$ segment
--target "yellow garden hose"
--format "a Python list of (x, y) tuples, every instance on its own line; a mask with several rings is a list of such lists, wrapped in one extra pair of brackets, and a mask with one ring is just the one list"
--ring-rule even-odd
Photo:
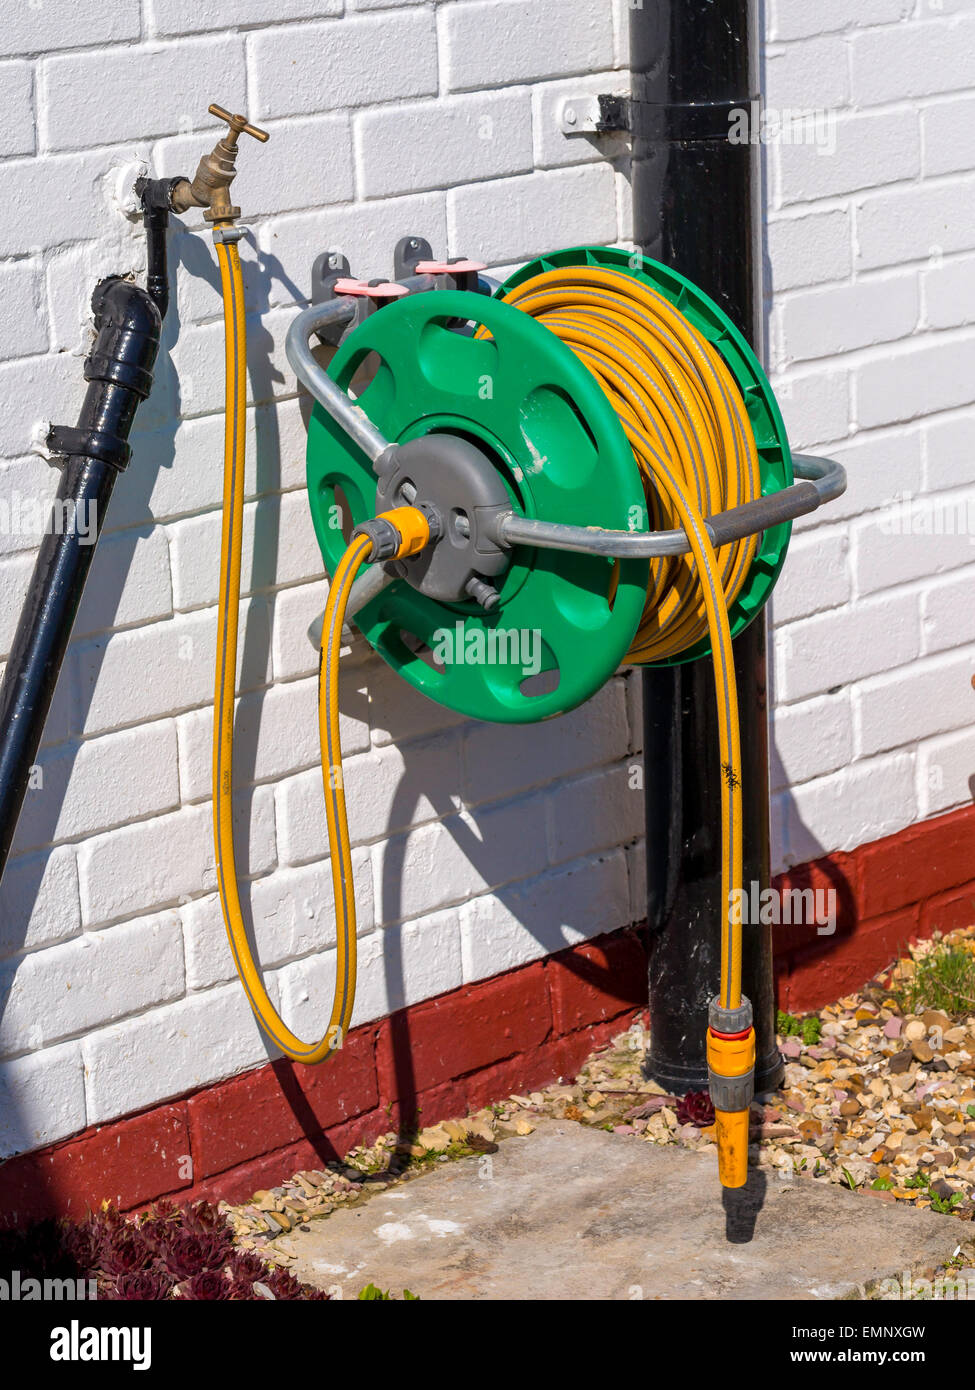
[[(761, 485), (754, 438), (739, 390), (718, 351), (660, 294), (621, 272), (592, 268), (545, 271), (509, 293), (507, 299), (554, 331), (597, 377), (614, 405), (643, 477), (649, 515), (656, 529), (685, 529), (691, 555), (652, 561), (644, 612), (627, 661), (640, 662), (678, 656), (709, 635), (715, 674), (722, 773), (722, 897), (728, 911), (722, 932), (720, 992), (707, 1036), (713, 1093), (730, 1099), (717, 1105), (720, 1176), (725, 1186), (743, 1186), (747, 1165), (748, 1106), (755, 1054), (750, 1008), (741, 996), (742, 776), (737, 700), (728, 609), (740, 592), (758, 548), (756, 536), (713, 549), (704, 518), (759, 497)], [(224, 504), (214, 718), (214, 835), (218, 885), (231, 951), (248, 999), (263, 1029), (287, 1057), (309, 1064), (322, 1061), (342, 1045), (350, 1025), (355, 992), (356, 948), (354, 889), (342, 774), (338, 706), (338, 661), (344, 617), (352, 585), (363, 562), (380, 556), (372, 534), (354, 534), (335, 570), (324, 615), (319, 690), (322, 766), (337, 928), (337, 970), (332, 1012), (320, 1042), (305, 1044), (284, 1024), (266, 992), (243, 925), (236, 872), (232, 817), (232, 757), (243, 508), (246, 341), (241, 269), (236, 243), (217, 241), (223, 295), (227, 364)], [(377, 519), (396, 535), (397, 555), (413, 554), (431, 539), (426, 516), (416, 508), (403, 508)], [(721, 1020), (746, 1020), (748, 1024), (723, 1034)]]
[(710, 637), (719, 711), (719, 741), (722, 775), (722, 901), (730, 907), (721, 942), (721, 1002), (726, 1009), (736, 1009), (741, 1000), (741, 928), (738, 890), (742, 879), (742, 776), (737, 699), (728, 609), (739, 594), (759, 543), (754, 535), (715, 550), (704, 528), (705, 516), (760, 496), (759, 466), (754, 439), (739, 390), (719, 353), (662, 295), (622, 272), (595, 268), (550, 270), (520, 285), (505, 298), (540, 321), (566, 343), (597, 377), (613, 403), (639, 464), (655, 529), (684, 527), (692, 554), (653, 561), (643, 617), (626, 661), (641, 662), (678, 656), (707, 633)]
[[(759, 498), (761, 483), (756, 445), (741, 394), (720, 353), (658, 292), (625, 273), (591, 266), (548, 270), (515, 287), (504, 297), (552, 330), (596, 376), (609, 397), (631, 445), (644, 482), (648, 511), (655, 529), (684, 527), (692, 553), (652, 562), (644, 614), (626, 661), (633, 663), (677, 657), (709, 634), (718, 704), (721, 771), (721, 899), (726, 913), (721, 933), (719, 1010), (708, 1030), (707, 1049), (716, 1109), (721, 1182), (730, 1188), (744, 1185), (747, 1175), (748, 1112), (754, 1066), (755, 1040), (750, 1011), (741, 994), (742, 776), (737, 695), (728, 609), (740, 593), (759, 544), (755, 535), (715, 550), (705, 529), (706, 516)], [(726, 1033), (713, 1024), (722, 1018), (734, 1020)]]
[(216, 873), (224, 920), (235, 965), (252, 1008), (263, 1029), (287, 1057), (308, 1064), (320, 1063), (341, 1046), (350, 1026), (356, 984), (356, 928), (353, 878), (341, 764), (338, 703), (338, 662), (344, 616), (352, 583), (373, 547), (368, 535), (354, 538), (337, 569), (329, 592), (322, 630), (322, 661), (319, 684), (319, 708), (326, 814), (331, 855), (337, 939), (336, 986), (328, 1027), (319, 1042), (305, 1044), (283, 1022), (269, 997), (251, 949), (243, 921), (237, 879), (233, 826), (233, 738), (244, 487), (246, 380), (246, 331), (241, 266), (236, 244), (217, 241), (217, 252), (223, 293), (226, 352), (225, 467), (213, 739), (213, 806)]

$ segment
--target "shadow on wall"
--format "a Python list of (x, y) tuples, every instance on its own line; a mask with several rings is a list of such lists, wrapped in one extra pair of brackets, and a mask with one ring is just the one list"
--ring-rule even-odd
[[(10, 956), (24, 948), (31, 915), (58, 849), (32, 850), (52, 840), (83, 741), (81, 737), (138, 544), (153, 531), (152, 495), (160, 470), (177, 466), (176, 435), (181, 414), (193, 415), (192, 402), (183, 400), (172, 358), (181, 330), (176, 269), (219, 290), (219, 275), (207, 242), (177, 225), (172, 230), (169, 250), (174, 292), (164, 327), (153, 392), (138, 414), (132, 435), (133, 459), (117, 489), (106, 534), (95, 557), (84, 603), (83, 624), (67, 658), (61, 680), (60, 717), (54, 713), (43, 752), (44, 789), (26, 804), (0, 901), (3, 954)], [(277, 279), (300, 305), (305, 299), (274, 256), (258, 251), (258, 263), (248, 262), (248, 366), (253, 400), (272, 402), (274, 385), (284, 379), (273, 363), (273, 340), (262, 324), (271, 282)], [(382, 932), (386, 993), (395, 1016), (392, 1038), (399, 1113), (407, 1130), (416, 1115), (416, 1093), (408, 1021), (401, 1009), (407, 989), (401, 930), (395, 927)], [(542, 921), (522, 884), (493, 890), (499, 906), (535, 936), (541, 954), (549, 954), (603, 930), (589, 902), (580, 902), (557, 920)], [(446, 789), (435, 789), (434, 810), (478, 875), (490, 884), (503, 876), (496, 833), (479, 827), (491, 807), (475, 809), (464, 821)], [(239, 861), (249, 863), (249, 790), (255, 776), (258, 729), (269, 687), (263, 684), (235, 741), (235, 781), (240, 787), (237, 823)], [(430, 794), (422, 747), (406, 744), (404, 767), (388, 817), (392, 831), (409, 828), (421, 798)], [(266, 1042), (264, 1047), (284, 1096), (305, 1134), (327, 1159), (337, 1156), (322, 1133), (292, 1065)], [(257, 495), (278, 491), (280, 484), (279, 431), (273, 406), (256, 412)], [(26, 1080), (23, 1094), (13, 1088), (0, 1099), (0, 1124), (6, 1155), (35, 1148)], [(402, 834), (388, 843), (382, 869), (383, 920), (395, 922), (400, 916), (405, 843)], [(281, 541), (276, 508), (259, 509), (256, 540), (264, 573), (275, 574)], [(266, 671), (270, 629), (265, 623), (245, 621), (241, 637), (243, 671)], [(595, 962), (566, 958), (566, 967), (583, 975), (592, 989), (613, 988), (612, 976)], [(382, 697), (381, 722), (394, 742), (409, 734), (406, 725), (397, 721), (396, 694)], [(368, 720), (369, 691), (349, 691), (343, 701), (343, 714)], [(19, 956), (0, 972), (0, 1023), (17, 967), (26, 957)], [(87, 657), (83, 690), (76, 664), (77, 648), (84, 642)], [(247, 892), (242, 900), (248, 933), (258, 959)], [(321, 893), (331, 895), (329, 866), (321, 862)], [(223, 460), (217, 455), (205, 465), (218, 477)], [(549, 867), (543, 848), (537, 872)], [(98, 980), (88, 979), (86, 988), (97, 989)]]
[[(169, 256), (173, 293), (163, 329), (152, 393), (139, 410), (131, 435), (132, 459), (117, 487), (105, 533), (94, 558), (74, 637), (66, 657), (40, 757), (44, 785), (28, 793), (0, 894), (0, 950), (8, 958), (25, 947), (31, 915), (42, 893), (55, 896), (64, 886), (55, 863), (58, 849), (33, 850), (53, 839), (82, 744), (82, 736), (137, 547), (153, 530), (152, 495), (160, 470), (176, 467), (176, 434), (185, 405), (172, 356), (181, 334), (176, 266), (219, 291), (219, 273), (206, 239), (175, 224), (169, 237)], [(259, 319), (266, 307), (268, 280), (278, 278), (300, 298), (274, 257), (263, 257), (264, 281), (252, 276), (249, 286), (248, 365), (253, 400), (271, 402), (274, 383), (284, 379), (273, 363), (273, 340)], [(0, 1132), (3, 1136), (3, 1157), (36, 1147), (29, 1106), (14, 1082), (0, 1095)], [(257, 493), (275, 492), (279, 486), (280, 468), (276, 413), (273, 407), (256, 412)], [(241, 636), (243, 670), (265, 670), (270, 655), (267, 625), (244, 620)], [(268, 508), (258, 527), (258, 542), (267, 568), (274, 573), (279, 545), (276, 509)], [(249, 861), (249, 792), (238, 796), (237, 831), (241, 863)], [(0, 1027), (17, 968), (25, 956), (0, 966)], [(253, 748), (242, 742), (236, 774), (241, 785), (253, 781)], [(218, 479), (222, 465), (222, 453), (207, 464)], [(85, 644), (84, 680), (77, 665), (78, 648)], [(78, 402), (84, 389), (79, 357)], [(89, 978), (84, 986), (97, 990), (99, 982)]]

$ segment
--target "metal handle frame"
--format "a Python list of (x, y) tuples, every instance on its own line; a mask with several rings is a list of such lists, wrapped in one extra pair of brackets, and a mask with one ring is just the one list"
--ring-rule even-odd
[[(356, 403), (335, 382), (313, 356), (309, 340), (318, 330), (351, 321), (355, 311), (351, 302), (340, 298), (303, 310), (292, 323), (286, 338), (286, 355), (299, 380), (372, 461), (374, 467), (397, 446), (386, 439)], [(847, 485), (846, 470), (837, 461), (799, 453), (792, 460), (797, 481), (780, 491), (709, 517), (705, 526), (713, 544), (719, 547), (795, 519), (842, 495)], [(691, 547), (683, 528), (649, 533), (634, 533), (543, 522), (511, 512), (498, 517), (492, 539), (506, 548), (523, 545), (596, 554), (616, 558), (657, 558), (688, 553)], [(410, 277), (401, 282), (412, 294), (434, 289), (433, 276)], [(365, 575), (355, 586), (349, 612), (357, 611), (355, 588), (364, 583)], [(369, 587), (369, 598), (379, 591), (374, 580)]]

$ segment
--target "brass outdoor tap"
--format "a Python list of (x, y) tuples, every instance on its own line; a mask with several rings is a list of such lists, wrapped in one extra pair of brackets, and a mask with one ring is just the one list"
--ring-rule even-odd
[(250, 124), (243, 115), (232, 114), (215, 104), (208, 106), (209, 113), (226, 122), (229, 127), (228, 133), (218, 141), (211, 153), (202, 158), (192, 181), (181, 179), (174, 186), (170, 195), (171, 208), (180, 214), (192, 207), (203, 207), (205, 220), (215, 223), (231, 223), (240, 216), (240, 209), (231, 204), (229, 189), (236, 175), (237, 140), (241, 133), (246, 133), (263, 143), (269, 139), (268, 133)]

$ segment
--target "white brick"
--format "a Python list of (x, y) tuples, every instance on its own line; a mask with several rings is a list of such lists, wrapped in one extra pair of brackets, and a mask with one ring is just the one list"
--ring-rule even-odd
[[(240, 698), (237, 707), (234, 746), (234, 785), (280, 779), (304, 767), (320, 768), (317, 678), (296, 682), (291, 682)], [(181, 785), (184, 802), (203, 799), (211, 795), (212, 709), (203, 709), (180, 717), (179, 726)], [(367, 719), (339, 714), (343, 752), (347, 756), (369, 747), (369, 732)], [(349, 673), (340, 672), (340, 705), (350, 685)]]
[(139, 0), (86, 0), (83, 7), (69, 0), (45, 0), (42, 5), (20, 4), (6, 7), (3, 27), (0, 33), (0, 54), (43, 53), (53, 49), (80, 47), (139, 37), (141, 24)]
[(975, 730), (967, 729), (922, 743), (918, 750), (918, 811), (921, 816), (940, 814), (957, 806), (970, 806), (973, 799), (972, 769), (975, 765)]
[(42, 421), (49, 422), (75, 421), (84, 395), (84, 385), (80, 359), (64, 354), (49, 356), (31, 356), (0, 365), (0, 456), (10, 458), (22, 456), (29, 451), (33, 433)]
[(968, 256), (947, 262), (922, 274), (925, 323), (932, 328), (950, 328), (975, 323), (975, 256)]
[(80, 1046), (75, 1042), (9, 1061), (0, 1066), (0, 1158), (5, 1158), (46, 1145), (84, 1128), (86, 1121), (84, 1081)]
[(774, 709), (771, 730), (771, 788), (776, 791), (823, 776), (847, 765), (853, 759), (853, 727), (851, 697), (847, 690), (835, 695), (825, 696)]
[[(899, 499), (919, 493), (922, 487), (921, 439), (917, 430), (858, 435), (848, 444), (828, 450), (845, 468), (847, 475), (847, 492), (827, 506), (796, 523), (797, 531), (834, 524), (887, 506)], [(783, 581), (779, 580), (773, 600), (774, 606)], [(788, 564), (783, 576), (789, 573)]]
[[(456, 913), (444, 912), (398, 927), (391, 927), (358, 943), (356, 1000), (352, 1020), (353, 1028), (394, 1011), (461, 986), (462, 980), (460, 929)], [(317, 1038), (326, 1030), (334, 987), (336, 967), (334, 950), (293, 964), (277, 972), (284, 1015), (300, 1037)]]
[(559, 782), (549, 795), (549, 812), (551, 820), (550, 856), (552, 863), (562, 863), (629, 842), (641, 834), (644, 826), (644, 796), (642, 782), (634, 786), (629, 763), (601, 770), (578, 779)]
[(972, 150), (975, 145), (975, 98), (965, 97), (958, 100), (937, 103), (923, 109), (921, 118), (924, 152), (924, 175), (931, 176), (953, 173), (968, 173), (972, 166)]
[(287, 680), (317, 672), (319, 668), (320, 655), (319, 646), (309, 637), (309, 631), (316, 622), (320, 625), (327, 599), (327, 590), (320, 581), (279, 590), (272, 598), (272, 665), (275, 680)]
[(16, 554), (0, 561), (0, 651), (5, 656), (9, 653), (32, 575), (36, 556), (33, 550)]
[(850, 212), (845, 208), (818, 212), (804, 212), (797, 216), (781, 217), (769, 222), (767, 230), (768, 252), (772, 268), (772, 285), (775, 293), (824, 281), (839, 281), (848, 278), (852, 267), (852, 232)]
[(943, 254), (975, 248), (975, 229), (969, 216), (971, 205), (971, 185), (966, 179), (932, 185), (925, 183), (907, 189), (895, 189), (863, 199), (857, 206), (856, 221), (857, 264), (862, 269), (901, 264), (917, 260), (938, 260)]
[(230, 23), (236, 26), (265, 25), (271, 18), (278, 23), (288, 20), (314, 19), (340, 14), (342, 10), (342, 0), (275, 0), (273, 14), (269, 14), (267, 0), (235, 0), (231, 12), (221, 0), (149, 0), (149, 23), (153, 33), (177, 36), (196, 31), (223, 29)]
[(913, 756), (900, 755), (870, 760), (794, 789), (777, 801), (775, 818), (778, 822), (780, 839), (778, 866), (801, 864), (820, 856), (827, 845), (839, 850), (848, 850), (901, 829), (916, 818), (915, 773)]
[(917, 596), (906, 594), (863, 601), (855, 607), (835, 611), (775, 629), (776, 688), (781, 698), (791, 702), (840, 688), (864, 677), (906, 664), (919, 653), (919, 621)]
[(28, 1048), (32, 1050), (88, 1030), (104, 1022), (179, 996), (184, 988), (181, 930), (175, 914), (168, 913), (125, 924), (35, 952), (3, 967), (5, 1003), (0, 1029), (0, 1048), (7, 1054)]
[(854, 527), (855, 571), (858, 592), (862, 594), (879, 592), (897, 584), (926, 578), (975, 562), (975, 490), (951, 492), (943, 497), (907, 499), (866, 518)]
[(369, 199), (526, 172), (533, 167), (531, 97), (527, 88), (497, 93), (483, 93), (367, 112), (357, 117), (357, 144), (361, 194)]
[(516, 179), (493, 181), (451, 191), (448, 195), (451, 248), (463, 247), (490, 263), (501, 263), (538, 254), (539, 227), (558, 227), (557, 243), (571, 245), (587, 242), (608, 243), (616, 241), (617, 229), (613, 170), (605, 165), (595, 165), (527, 175)]
[[(323, 566), (305, 492), (268, 497), (244, 506), (241, 594), (322, 575)], [(176, 522), (168, 529), (172, 562), (175, 607), (181, 611), (216, 603), (219, 595), (219, 562), (222, 513), (212, 512), (205, 515)]]
[(612, 67), (614, 55), (612, 17), (609, 5), (592, 6), (588, 0), (536, 0), (527, 8), (517, 0), (472, 0), (468, 3), (449, 5), (442, 10), (442, 49), (445, 55), (447, 85), (454, 90), (493, 86)]
[(923, 415), (972, 403), (972, 382), (975, 377), (975, 337), (960, 340), (954, 337), (948, 340), (936, 339), (890, 353), (881, 359), (865, 364), (855, 372), (856, 416), (861, 428), (911, 420)]
[(967, 571), (932, 585), (921, 595), (923, 649), (925, 653), (947, 651), (961, 644), (975, 642), (975, 574)]
[(9, 62), (0, 64), (0, 157), (33, 153), (35, 149), (35, 127), (33, 105), (33, 77), (31, 65), (24, 62)]
[[(88, 839), (79, 849), (82, 913), (86, 926), (93, 926), (214, 890), (216, 883), (213, 855), (211, 806), (206, 804), (113, 830), (110, 834)], [(240, 877), (254, 876), (268, 871), (275, 863), (272, 794), (267, 788), (235, 797), (235, 839)]]
[(794, 372), (773, 378), (772, 385), (787, 428), (789, 441), (793, 449), (817, 449), (830, 442), (844, 438), (848, 434), (850, 417), (850, 378), (848, 372), (821, 366), (812, 374)]
[(846, 532), (832, 529), (826, 535), (818, 531), (806, 536), (798, 535), (790, 542), (786, 563), (773, 591), (772, 608), (775, 624), (783, 624), (843, 605), (851, 597), (851, 580), (848, 560), (849, 542)]
[(376, 850), (377, 920), (384, 924), (411, 919), (464, 900), (492, 888), (538, 872), (547, 861), (543, 796), (536, 796), (486, 811), (451, 817), (384, 841)]
[[(458, 735), (448, 734), (412, 744), (405, 753), (392, 746), (347, 760), (343, 769), (351, 841), (357, 845), (459, 811), (460, 753)], [(323, 785), (320, 765), (283, 783), (276, 789), (281, 861), (297, 864), (328, 856)]]
[(624, 133), (566, 137), (561, 128), (561, 107), (565, 99), (589, 95), (614, 94), (629, 97), (629, 83), (625, 74), (604, 72), (565, 81), (547, 82), (534, 88), (532, 95), (534, 142), (534, 159), (536, 168), (548, 168), (588, 162), (601, 162), (624, 157), (628, 149), (629, 137)]
[[(432, 193), (386, 201), (338, 208), (327, 208), (320, 212), (275, 218), (260, 230), (261, 247), (286, 268), (289, 280), (297, 285), (304, 296), (309, 294), (312, 263), (320, 252), (331, 250), (339, 251), (355, 262), (355, 271), (368, 279), (392, 274), (391, 251), (397, 240), (404, 235), (418, 234), (428, 238), (437, 256), (447, 254), (447, 229), (444, 193)], [(292, 302), (293, 296), (289, 290), (272, 284), (272, 302)], [(473, 256), (479, 247), (473, 243), (465, 253)], [(288, 368), (288, 381), (294, 380)]]
[[(310, 206), (323, 207), (350, 200), (354, 195), (354, 181), (351, 130), (348, 115), (332, 115), (302, 119), (272, 120), (265, 123), (270, 139), (266, 145), (243, 148), (233, 189), (233, 199), (244, 211), (247, 218)], [(194, 170), (200, 157), (201, 135), (183, 134), (160, 140), (153, 149), (153, 164), (157, 168)], [(247, 301), (251, 305), (266, 297), (269, 266), (253, 278), (259, 297), (255, 297), (246, 281)], [(198, 230), (183, 233), (188, 247), (192, 242), (199, 248), (201, 240)]]
[(252, 74), (251, 112), (255, 118), (312, 112), (434, 94), (438, 90), (436, 36), (432, 14), (425, 11), (419, 14), (395, 14), (342, 19), (296, 30), (274, 27), (255, 34), (249, 41)]
[[(253, 882), (244, 896), (245, 921), (252, 924), (257, 956), (264, 971), (295, 957), (335, 947), (336, 931), (331, 869), (326, 862), (300, 869), (285, 869)], [(236, 969), (229, 947), (219, 899), (216, 893), (186, 905), (182, 911), (188, 987), (196, 991), (236, 978)], [(355, 887), (357, 935), (361, 937), (372, 930), (374, 921), (371, 861), (367, 850), (353, 852), (353, 875)]]
[[(199, 1088), (267, 1060), (268, 1050), (241, 986), (236, 984), (197, 994), (137, 1018), (90, 1033), (83, 1041), (89, 1123), (99, 1123)], [(173, 1155), (174, 1181), (181, 1155)]]
[(835, 288), (817, 289), (789, 296), (779, 310), (786, 360), (801, 361), (827, 357), (909, 336), (916, 329), (919, 313), (919, 288), (916, 273), (863, 281)]
[(69, 838), (85, 836), (176, 807), (180, 801), (176, 757), (176, 733), (174, 721), (165, 721), (85, 741), (79, 745), (59, 745), (39, 755), (38, 764), (43, 783), (28, 790), (18, 824), (18, 844), (25, 849)]
[[(151, 517), (162, 521), (220, 505), (222, 497), (223, 415), (180, 421), (174, 437), (172, 428), (146, 433), (135, 431), (132, 437), (134, 458), (143, 475), (152, 480), (150, 495), (138, 488), (116, 488), (107, 520), (109, 528), (143, 523)], [(272, 490), (303, 481), (305, 433), (297, 400), (255, 406), (247, 410), (245, 444), (246, 449), (245, 498), (255, 497), (259, 487)]]
[(73, 631), (73, 638), (79, 638), (96, 632), (171, 616), (173, 611), (168, 549), (164, 532), (157, 528), (150, 532), (129, 530), (106, 537), (99, 541)]
[(943, 92), (971, 87), (975, 54), (975, 15), (951, 17), (939, 16), (927, 22), (914, 22), (892, 30), (881, 30), (853, 35), (851, 42), (854, 96), (860, 105), (905, 101)]
[(835, 152), (818, 143), (769, 144), (770, 165), (775, 171), (780, 203), (788, 204), (835, 196), (916, 177), (920, 170), (920, 135), (917, 115), (910, 110), (896, 113), (841, 115), (835, 121)]
[(186, 72), (212, 69), (220, 71), (221, 91), (233, 111), (244, 107), (246, 82), (242, 41), (226, 35), (219, 38), (104, 50), (100, 53), (72, 54), (45, 60), (40, 66), (38, 83), (42, 138), (46, 148), (57, 151), (167, 134), (186, 124), (210, 123), (202, 111), (187, 103)]
[[(76, 650), (77, 678), (85, 713), (85, 733), (92, 734), (205, 704), (212, 700), (216, 641), (216, 610), (208, 609), (137, 629), (117, 633), (80, 644)], [(269, 615), (265, 601), (257, 600), (241, 604), (238, 641), (237, 688), (241, 691), (265, 684), (269, 676)]]
[(768, 111), (832, 111), (849, 103), (850, 93), (846, 40), (838, 37), (827, 37), (776, 49), (766, 54), (763, 98)]
[(773, 0), (770, 35), (777, 40), (795, 39), (832, 31), (848, 30), (875, 24), (894, 23), (913, 14), (916, 0), (819, 0), (814, 7), (805, 0)]
[(369, 717), (374, 744), (381, 745), (393, 742), (401, 744), (409, 740), (450, 728), (464, 722), (463, 716), (433, 701), (399, 677), (383, 659), (372, 659), (364, 668), (360, 678), (364, 681), (368, 694)]
[(867, 756), (914, 743), (921, 739), (948, 732), (971, 723), (975, 717), (975, 695), (971, 683), (974, 651), (970, 649), (960, 655), (956, 653), (920, 663), (886, 677), (866, 683), (853, 692), (859, 756)]
[(971, 455), (971, 442), (975, 428), (975, 412), (969, 412), (925, 423), (922, 430), (925, 456), (924, 483), (925, 490), (932, 493), (970, 484), (972, 480)]
[(608, 855), (586, 860), (508, 889), (492, 897), (480, 897), (465, 907), (463, 920), (465, 979), (472, 981), (496, 974), (629, 923), (630, 913), (626, 858), (618, 849)]
[(0, 954), (5, 956), (22, 949), (32, 950), (64, 940), (76, 934), (81, 925), (77, 867), (73, 848), (65, 847), (27, 856), (11, 858), (7, 863), (0, 886)]
[(620, 682), (611, 682), (598, 691), (591, 701), (568, 714), (533, 725), (470, 724), (466, 737), (463, 796), (468, 805), (491, 801), (503, 795), (538, 786), (605, 763), (614, 762), (628, 753), (629, 737), (625, 690)]
[(0, 555), (38, 548), (41, 535), (48, 522), (52, 502), (60, 480), (60, 469), (47, 464), (35, 455), (0, 464)]

